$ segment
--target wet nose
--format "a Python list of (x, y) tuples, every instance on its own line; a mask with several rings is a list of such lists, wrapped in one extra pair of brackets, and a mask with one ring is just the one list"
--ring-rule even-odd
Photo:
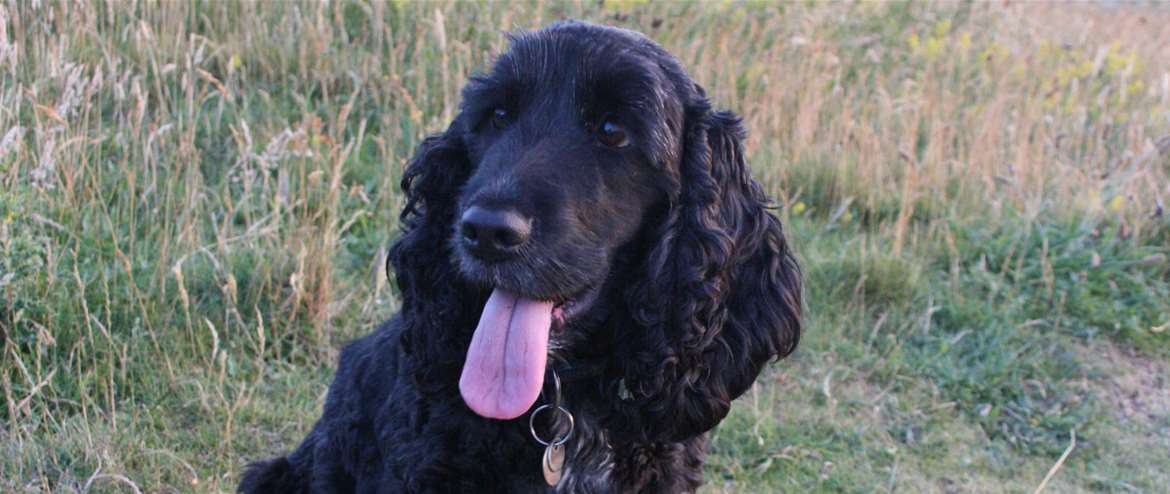
[(501, 209), (473, 206), (466, 210), (461, 219), (460, 230), (463, 240), (477, 257), (498, 258), (514, 254), (531, 236), (531, 219), (512, 209)]

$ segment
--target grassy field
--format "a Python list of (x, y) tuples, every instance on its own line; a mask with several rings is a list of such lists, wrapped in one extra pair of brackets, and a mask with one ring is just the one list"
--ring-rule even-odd
[(583, 2), (570, 4), (428, 3), (73, 2), (2, 0), (0, 15), (0, 492), (219, 492), (231, 490), (245, 462), (294, 447), (318, 415), (338, 347), (396, 311), (395, 290), (380, 270), (402, 200), (396, 187), (405, 160), (425, 133), (442, 130), (455, 112), (460, 85), (506, 45), (502, 34), (573, 16), (644, 31), (679, 57), (718, 104), (742, 113), (751, 132), (747, 145), (756, 175), (776, 198), (806, 273), (808, 330), (795, 356), (769, 369), (713, 435), (707, 492), (1032, 492), (1052, 470), (1048, 492), (1167, 492), (1170, 481), (1170, 10), (1165, 7), (971, 3), (705, 3)]

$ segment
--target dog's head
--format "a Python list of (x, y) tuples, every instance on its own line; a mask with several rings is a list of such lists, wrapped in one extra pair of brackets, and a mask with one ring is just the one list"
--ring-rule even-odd
[(458, 119), (467, 156), (475, 170), (459, 192), (458, 215), (452, 234), (462, 273), (472, 281), (529, 299), (553, 302), (559, 308), (584, 308), (583, 302), (607, 278), (616, 249), (633, 239), (651, 210), (667, 202), (669, 189), (664, 178), (679, 161), (684, 114), (684, 97), (659, 62), (662, 54), (643, 37), (630, 32), (579, 24), (565, 24), (539, 32), (514, 37), (511, 49), (499, 58), (489, 74), (473, 78), (464, 90), (462, 112)]
[[(626, 319), (616, 367), (632, 395), (617, 419), (644, 429), (661, 400), (729, 402), (749, 385), (766, 359), (792, 351), (799, 335), (800, 275), (760, 186), (751, 179), (742, 155), (743, 130), (734, 114), (712, 112), (704, 94), (673, 57), (641, 34), (571, 21), (513, 38), (511, 46), (487, 74), (474, 77), (464, 90), (460, 114), (445, 133), (425, 141), (404, 175), (406, 233), (391, 255), (407, 310), (424, 304), (419, 297), (445, 298), (441, 283), (462, 284), (489, 292), (464, 362), (460, 384), (465, 401), (477, 414), (508, 419), (524, 414), (538, 397), (544, 377), (549, 339), (571, 341), (558, 335), (573, 331), (576, 320)], [(717, 409), (674, 420), (690, 423), (675, 430), (706, 430), (727, 412)]]

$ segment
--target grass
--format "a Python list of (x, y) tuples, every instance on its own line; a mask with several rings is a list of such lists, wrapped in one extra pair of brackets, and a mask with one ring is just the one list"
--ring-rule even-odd
[(1160, 492), (1170, 481), (1170, 396), (1166, 390), (1170, 351), (1170, 186), (1170, 11), (1158, 6), (1019, 5), (882, 3), (820, 4), (587, 2), (514, 5), (485, 3), (5, 2), (0, 8), (0, 492), (230, 492), (246, 461), (292, 448), (317, 417), (338, 346), (394, 312), (398, 304), (380, 269), (402, 200), (395, 187), (404, 162), (425, 133), (442, 130), (457, 108), (459, 85), (505, 46), (504, 31), (534, 28), (566, 16), (643, 30), (678, 56), (718, 104), (744, 116), (754, 173), (776, 198), (807, 275), (808, 332), (795, 356), (771, 368), (714, 433), (707, 471), (707, 492), (1017, 492), (1034, 490), (1076, 434), (1077, 446), (1049, 484), (1049, 492)]

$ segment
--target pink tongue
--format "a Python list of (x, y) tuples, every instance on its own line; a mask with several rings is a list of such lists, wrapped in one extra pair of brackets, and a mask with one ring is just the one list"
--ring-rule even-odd
[(545, 371), (549, 331), (553, 304), (519, 297), (507, 291), (496, 289), (491, 294), (484, 308), (467, 353), (460, 381), (460, 390), (466, 404), (479, 415), (490, 418), (503, 419), (514, 419), (526, 412), (536, 400), (541, 390)]

